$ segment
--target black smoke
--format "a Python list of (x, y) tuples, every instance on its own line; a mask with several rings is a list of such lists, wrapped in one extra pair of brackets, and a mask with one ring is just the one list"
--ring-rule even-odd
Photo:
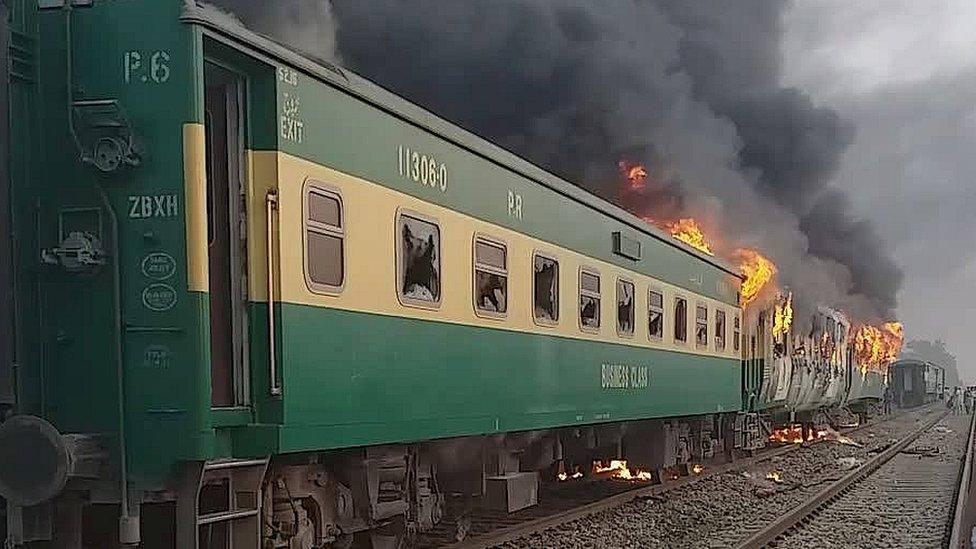
[[(854, 134), (854, 128), (827, 107), (814, 105), (803, 92), (780, 86), (780, 21), (786, 0), (746, 0), (731, 2), (664, 0), (602, 2), (575, 0), (409, 0), (333, 0), (330, 11), (315, 13), (322, 38), (305, 32), (296, 47), (315, 50), (315, 41), (334, 41), (340, 62), (391, 90), (639, 214), (666, 217), (690, 213), (738, 242), (760, 246), (779, 264), (785, 281), (795, 288), (815, 292), (819, 300), (869, 316), (890, 317), (902, 275), (871, 225), (854, 217), (845, 196), (829, 184)], [(320, 0), (291, 0), (268, 4), (251, 0), (220, 0), (220, 4), (240, 14), (246, 22), (287, 42), (289, 33), (277, 21), (296, 6), (328, 6)], [(650, 173), (646, 188), (628, 191), (617, 168), (621, 160), (648, 164)]]

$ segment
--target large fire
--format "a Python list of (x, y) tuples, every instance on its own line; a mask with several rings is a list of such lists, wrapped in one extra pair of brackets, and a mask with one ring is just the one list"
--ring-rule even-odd
[(772, 330), (772, 336), (777, 337), (788, 332), (792, 324), (793, 316), (793, 311), (792, 302), (793, 298), (792, 293), (789, 293), (786, 299), (781, 302), (776, 304), (774, 308), (774, 322)]
[[(746, 308), (757, 300), (762, 292), (772, 281), (774, 289), (778, 270), (776, 264), (754, 248), (737, 247), (730, 253), (726, 253), (732, 246), (721, 246), (727, 241), (719, 240), (719, 250), (724, 259), (737, 263), (744, 278), (740, 291), (740, 306)], [(864, 372), (869, 367), (882, 369), (895, 360), (900, 352), (903, 338), (902, 324), (891, 322), (878, 326), (862, 325), (855, 334), (855, 352)], [(645, 221), (666, 231), (673, 237), (708, 255), (716, 255), (713, 249), (714, 241), (709, 238), (695, 218), (685, 217), (667, 221), (645, 216)], [(649, 173), (643, 164), (621, 160), (618, 164), (621, 175), (631, 190), (644, 189)], [(773, 335), (778, 336), (788, 332), (793, 321), (793, 304), (791, 293), (785, 301), (775, 305)]]
[(594, 461), (593, 466), (593, 472), (597, 474), (605, 473), (612, 477), (627, 480), (649, 481), (654, 479), (651, 472), (639, 469), (632, 469), (628, 467), (626, 460), (611, 460), (608, 466), (604, 466), (601, 461)]
[(676, 221), (668, 223), (667, 227), (671, 235), (677, 239), (708, 255), (714, 255), (703, 231), (695, 219), (691, 218), (682, 218)]
[(746, 307), (756, 299), (761, 291), (777, 273), (777, 269), (774, 263), (754, 249), (746, 248), (738, 248), (734, 254), (746, 279), (741, 286), (741, 306)]
[(903, 341), (904, 333), (902, 324), (897, 322), (887, 322), (878, 327), (870, 325), (861, 325), (854, 334), (854, 344), (855, 354), (863, 375), (869, 370), (882, 372), (886, 371), (888, 365), (896, 360), (900, 353)]

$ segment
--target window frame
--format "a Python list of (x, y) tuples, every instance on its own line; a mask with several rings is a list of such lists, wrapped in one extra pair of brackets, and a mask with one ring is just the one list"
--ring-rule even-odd
[[(727, 348), (728, 323), (727, 322), (728, 316), (724, 308), (716, 308), (715, 313), (715, 334), (714, 339), (716, 352), (725, 352)], [(721, 332), (719, 329), (719, 320), (721, 317)]]
[[(581, 331), (591, 333), (599, 333), (603, 326), (603, 322), (602, 307), (603, 303), (602, 294), (602, 277), (597, 269), (585, 266), (579, 266), (577, 281), (578, 283), (578, 297), (576, 304), (578, 324)], [(582, 312), (582, 300), (583, 296), (597, 299), (598, 323), (596, 327), (585, 326), (583, 323)], [(583, 289), (582, 280), (584, 272), (585, 273), (596, 277), (600, 291), (594, 293), (593, 291)]]
[[(709, 327), (710, 317), (709, 312), (710, 312), (707, 302), (696, 301), (696, 309), (694, 317), (695, 335), (694, 340), (696, 349), (707, 349), (710, 347), (709, 342)], [(703, 308), (705, 312), (704, 324), (705, 330), (705, 343), (700, 343), (698, 339), (698, 331), (699, 325), (698, 312)]]
[[(532, 254), (531, 273), (531, 290), (532, 300), (530, 313), (535, 324), (542, 327), (552, 328), (558, 325), (560, 321), (561, 315), (560, 307), (561, 303), (561, 295), (560, 272), (561, 268), (559, 259), (555, 255), (538, 250), (533, 250)], [(549, 320), (536, 316), (536, 302), (535, 265), (537, 257), (551, 261), (555, 264), (556, 268), (555, 280), (556, 286), (556, 293), (554, 307), (554, 311), (556, 316), (555, 320)]]
[[(321, 295), (334, 296), (340, 295), (345, 288), (348, 272), (348, 263), (346, 251), (346, 247), (348, 232), (346, 225), (345, 206), (341, 191), (338, 187), (310, 178), (304, 182), (302, 190), (302, 213), (303, 268), (306, 285), (310, 292)], [(342, 265), (341, 284), (337, 286), (314, 281), (311, 277), (308, 231), (339, 238), (341, 243)], [(339, 209), (339, 227), (325, 223), (317, 222), (310, 219), (310, 208), (309, 199), (311, 194), (316, 194), (320, 196), (337, 200)]]
[(617, 275), (615, 283), (615, 311), (619, 312), (619, 291), (621, 283), (630, 285), (632, 292), (631, 317), (631, 330), (628, 332), (620, 330), (619, 317), (615, 315), (615, 326), (618, 337), (633, 338), (636, 333), (636, 325), (637, 317), (636, 313), (637, 307), (637, 287), (635, 281), (627, 277)]
[[(472, 238), (472, 304), (475, 314), (480, 317), (498, 320), (503, 320), (508, 317), (508, 312), (510, 308), (510, 263), (508, 253), (508, 245), (504, 240), (479, 232), (475, 232)], [(505, 312), (488, 311), (480, 308), (478, 302), (477, 273), (480, 270), (503, 277), (506, 281)], [(503, 253), (505, 267), (501, 268), (478, 262), (477, 253), (477, 248), (479, 241), (490, 246), (501, 248)]]
[[(647, 293), (647, 308), (648, 314), (647, 331), (649, 341), (656, 342), (663, 342), (666, 331), (666, 319), (667, 317), (665, 307), (666, 300), (665, 293), (662, 289), (655, 287), (649, 287)], [(659, 335), (653, 335), (650, 331), (650, 313), (653, 306), (654, 312), (659, 312), (661, 316), (661, 331)], [(651, 293), (658, 294), (661, 298), (661, 303), (660, 307), (651, 305)]]
[[(683, 294), (674, 294), (672, 302), (672, 310), (675, 314), (672, 333), (671, 332), (673, 343), (676, 345), (680, 345), (687, 346), (689, 343), (689, 331), (688, 327), (689, 323), (689, 299)], [(684, 339), (678, 339), (676, 331), (679, 325), (676, 312), (678, 300), (685, 302)]]
[[(393, 242), (395, 250), (395, 291), (399, 302), (402, 306), (430, 310), (439, 310), (443, 302), (444, 291), (443, 276), (443, 266), (444, 262), (443, 255), (443, 236), (440, 224), (436, 218), (410, 209), (398, 208), (394, 219)], [(403, 262), (402, 248), (400, 240), (401, 220), (405, 217), (431, 224), (437, 228), (438, 244), (437, 270), (439, 282), (439, 293), (435, 301), (418, 300), (404, 295), (402, 284), (405, 266)]]
[(740, 340), (742, 335), (741, 324), (741, 314), (737, 311), (733, 316), (733, 352), (737, 353), (740, 352), (743, 346)]

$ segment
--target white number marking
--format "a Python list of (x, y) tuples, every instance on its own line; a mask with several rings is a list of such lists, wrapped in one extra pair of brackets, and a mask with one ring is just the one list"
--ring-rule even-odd
[(397, 173), (401, 177), (431, 188), (439, 188), (441, 192), (446, 192), (448, 185), (448, 171), (446, 165), (438, 162), (433, 156), (416, 151), (401, 145), (396, 149), (397, 159)]

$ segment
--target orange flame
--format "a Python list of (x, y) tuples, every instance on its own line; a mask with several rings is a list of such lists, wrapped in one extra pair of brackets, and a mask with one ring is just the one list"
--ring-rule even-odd
[(641, 164), (631, 164), (625, 161), (620, 161), (618, 164), (621, 172), (628, 181), (631, 189), (640, 189), (645, 186), (646, 180), (648, 174), (645, 167)]
[(765, 478), (774, 482), (775, 483), (780, 484), (783, 482), (781, 473), (777, 471), (771, 471), (765, 474)]
[(770, 435), (769, 439), (774, 442), (800, 444), (804, 442), (804, 427), (800, 424), (792, 424), (774, 430)]
[(628, 466), (626, 460), (611, 460), (608, 466), (603, 466), (602, 461), (594, 461), (593, 466), (594, 473), (610, 473), (611, 478), (618, 478), (626, 480), (630, 480), (649, 481), (653, 479), (652, 473), (641, 469), (631, 470)]
[(772, 330), (772, 336), (777, 337), (788, 332), (791, 326), (793, 318), (792, 293), (789, 293), (787, 297), (781, 304), (777, 303), (774, 308), (774, 322)]
[(702, 465), (698, 464), (694, 464), (691, 469), (691, 472), (696, 475), (703, 473), (705, 469)]
[(817, 428), (805, 428), (803, 424), (790, 424), (774, 430), (770, 435), (769, 440), (775, 442), (797, 444), (801, 444), (805, 442), (812, 442), (824, 440), (860, 447), (860, 445), (848, 437), (839, 433), (828, 425)]
[(903, 324), (896, 322), (883, 323), (880, 327), (868, 325), (863, 325), (858, 328), (854, 336), (855, 355), (859, 364), (863, 376), (869, 370), (884, 373), (887, 369), (888, 365), (895, 361), (900, 354), (904, 335)]
[(691, 218), (682, 218), (676, 221), (668, 223), (667, 228), (672, 236), (677, 239), (708, 255), (714, 255), (703, 231), (695, 219)]
[(758, 296), (760, 292), (773, 278), (778, 271), (774, 263), (754, 249), (746, 248), (738, 248), (734, 254), (740, 265), (741, 269), (746, 278), (741, 287), (741, 306), (745, 307), (752, 303)]

